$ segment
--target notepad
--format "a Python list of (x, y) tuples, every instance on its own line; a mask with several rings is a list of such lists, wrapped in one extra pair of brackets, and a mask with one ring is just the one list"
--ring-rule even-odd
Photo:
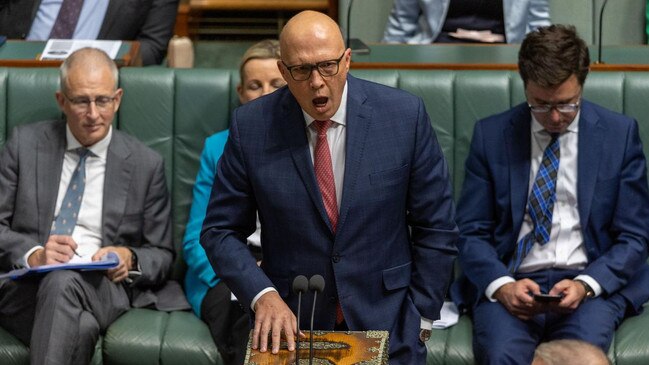
[(6, 273), (0, 274), (0, 279), (9, 278), (14, 279), (18, 279), (24, 276), (48, 273), (49, 272), (59, 270), (73, 270), (86, 271), (107, 270), (118, 266), (119, 262), (119, 258), (117, 254), (113, 252), (108, 252), (101, 260), (83, 263), (70, 263), (45, 265), (31, 268), (20, 268)]

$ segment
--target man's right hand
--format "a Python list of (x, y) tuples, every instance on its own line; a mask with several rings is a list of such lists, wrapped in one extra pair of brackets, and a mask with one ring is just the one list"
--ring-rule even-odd
[(529, 279), (522, 279), (515, 282), (508, 283), (500, 287), (493, 295), (496, 300), (505, 306), (508, 311), (513, 315), (522, 320), (528, 320), (530, 319), (541, 310), (539, 304), (535, 302), (532, 295), (535, 294), (540, 294), (540, 287), (533, 281)]
[(252, 342), (252, 349), (259, 349), (260, 353), (267, 350), (269, 332), (272, 337), (272, 353), (276, 355), (279, 351), (281, 336), (284, 335), (286, 339), (289, 351), (295, 351), (295, 338), (297, 327), (297, 322), (295, 316), (276, 291), (270, 291), (261, 296), (255, 304), (255, 321)]
[(76, 243), (71, 236), (55, 235), (51, 235), (45, 244), (43, 249), (39, 249), (33, 252), (28, 258), (28, 263), (30, 267), (35, 267), (44, 265), (66, 263), (72, 258), (77, 247)]

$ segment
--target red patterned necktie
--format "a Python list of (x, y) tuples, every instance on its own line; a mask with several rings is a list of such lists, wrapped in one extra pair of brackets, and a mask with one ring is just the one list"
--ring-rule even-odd
[(74, 31), (78, 22), (80, 13), (84, 0), (63, 0), (63, 1), (56, 19), (51, 31), (49, 38), (56, 39), (71, 39), (74, 33)]
[(335, 181), (333, 171), (331, 155), (328, 144), (326, 132), (332, 125), (332, 120), (320, 121), (314, 121), (317, 132), (317, 140), (314, 152), (314, 165), (315, 173), (326, 211), (331, 223), (332, 230), (335, 234), (338, 220), (338, 209), (336, 196)]
[[(314, 124), (317, 131), (317, 139), (314, 154), (314, 165), (315, 173), (326, 211), (331, 223), (332, 231), (336, 232), (338, 217), (338, 209), (336, 196), (335, 181), (333, 171), (332, 161), (326, 133), (332, 124), (331, 120), (320, 121), (316, 120)], [(341, 324), (344, 320), (342, 309), (338, 300), (336, 307), (336, 325)]]

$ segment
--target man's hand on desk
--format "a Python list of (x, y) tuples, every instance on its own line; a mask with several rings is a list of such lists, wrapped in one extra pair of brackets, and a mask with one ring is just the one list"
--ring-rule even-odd
[(279, 351), (281, 336), (284, 335), (286, 339), (289, 352), (295, 350), (295, 338), (297, 327), (297, 322), (295, 316), (276, 291), (270, 291), (261, 296), (257, 301), (255, 305), (255, 321), (252, 342), (252, 349), (259, 349), (260, 353), (267, 350), (269, 332), (272, 337), (272, 353), (276, 355)]
[(128, 271), (137, 268), (131, 268), (132, 258), (133, 253), (129, 248), (120, 246), (108, 246), (100, 248), (92, 257), (92, 261), (96, 261), (101, 260), (103, 256), (110, 252), (116, 253), (119, 257), (119, 263), (117, 267), (107, 270), (106, 273), (107, 277), (112, 281), (116, 283), (123, 281), (128, 277)]
[(36, 267), (44, 265), (67, 263), (74, 256), (77, 245), (71, 236), (55, 235), (51, 235), (48, 239), (43, 248), (35, 251), (28, 257), (28, 263), (30, 267)]

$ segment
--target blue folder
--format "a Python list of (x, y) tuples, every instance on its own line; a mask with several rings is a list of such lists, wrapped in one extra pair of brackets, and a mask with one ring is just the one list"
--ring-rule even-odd
[(117, 254), (113, 252), (108, 252), (101, 260), (85, 263), (71, 263), (46, 265), (30, 268), (24, 268), (16, 269), (6, 273), (0, 274), (0, 279), (10, 278), (15, 280), (28, 275), (42, 274), (58, 270), (75, 270), (84, 271), (107, 270), (118, 266), (119, 262), (119, 258)]

